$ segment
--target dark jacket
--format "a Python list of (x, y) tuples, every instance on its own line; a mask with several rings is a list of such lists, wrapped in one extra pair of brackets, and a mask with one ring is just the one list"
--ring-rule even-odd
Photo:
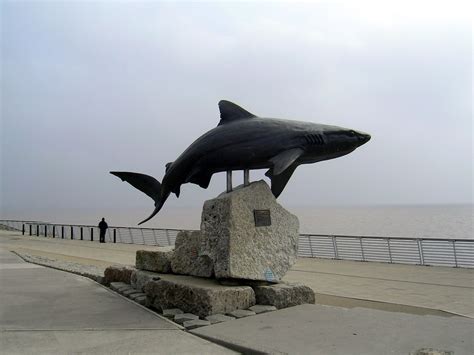
[(101, 221), (98, 226), (98, 227), (100, 230), (100, 231), (104, 233), (107, 230), (108, 226), (106, 222), (105, 221)]

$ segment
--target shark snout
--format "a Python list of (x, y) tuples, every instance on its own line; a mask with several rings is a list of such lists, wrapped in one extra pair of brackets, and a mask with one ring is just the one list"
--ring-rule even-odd
[(368, 142), (371, 138), (370, 134), (369, 134), (362, 132), (358, 132), (358, 137), (360, 144), (361, 145), (362, 145)]

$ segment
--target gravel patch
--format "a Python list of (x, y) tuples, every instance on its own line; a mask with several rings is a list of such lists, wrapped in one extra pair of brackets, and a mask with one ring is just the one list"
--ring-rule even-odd
[(13, 251), (13, 252), (27, 262), (36, 264), (60, 270), (69, 272), (90, 278), (95, 281), (102, 284), (104, 272), (105, 268), (89, 265), (85, 265), (77, 263), (70, 262), (51, 259), (41, 256), (37, 256), (25, 253)]

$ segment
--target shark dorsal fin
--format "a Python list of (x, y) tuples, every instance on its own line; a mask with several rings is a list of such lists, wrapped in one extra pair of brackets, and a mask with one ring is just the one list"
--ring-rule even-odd
[(229, 101), (221, 100), (218, 105), (219, 105), (220, 115), (221, 119), (218, 125), (222, 125), (236, 120), (252, 118), (256, 117), (255, 115), (247, 111), (241, 107)]

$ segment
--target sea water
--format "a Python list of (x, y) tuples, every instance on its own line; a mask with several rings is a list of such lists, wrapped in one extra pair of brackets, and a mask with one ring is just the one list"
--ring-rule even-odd
[[(393, 236), (427, 238), (474, 239), (473, 227), (474, 213), (474, 205), (409, 205), (387, 206), (353, 206), (349, 207), (321, 206), (283, 206), (300, 219), (300, 233), (361, 236)], [(2, 214), (1, 219), (19, 219), (38, 220), (54, 223), (97, 225), (101, 217), (105, 217), (109, 225), (137, 227), (137, 223), (149, 215), (150, 211), (146, 208), (133, 208), (135, 209), (81, 210), (64, 210), (18, 211), (14, 213)], [(154, 218), (139, 227), (158, 228), (189, 229), (200, 229), (201, 208), (194, 207), (180, 208), (170, 206), (165, 208)]]

